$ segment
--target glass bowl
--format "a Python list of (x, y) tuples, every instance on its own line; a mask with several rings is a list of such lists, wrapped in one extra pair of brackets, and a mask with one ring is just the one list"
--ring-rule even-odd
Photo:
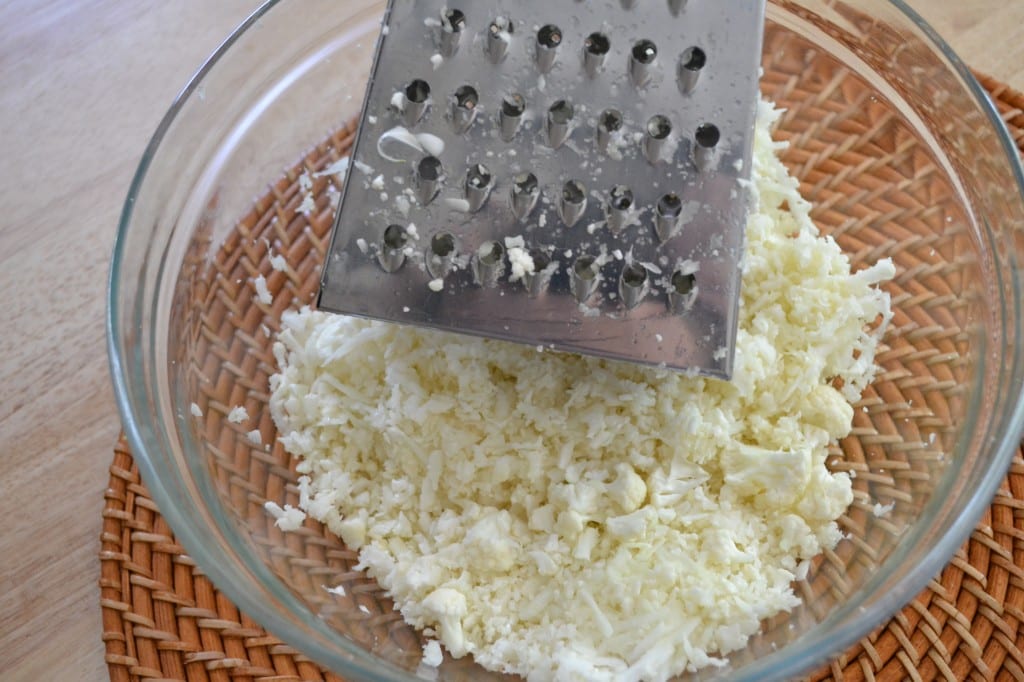
[[(153, 497), (187, 551), (228, 597), (269, 631), (334, 671), (353, 679), (404, 680), (414, 677), (422, 644), (374, 583), (353, 569), (357, 555), (310, 521), (298, 532), (282, 534), (262, 507), (265, 500), (296, 503), (294, 463), (277, 442), (267, 406), (272, 337), (283, 311), (311, 301), (336, 199), (336, 175), (315, 175), (313, 211), (299, 211), (307, 190), (298, 179), (303, 170), (322, 172), (348, 148), (361, 102), (384, 3), (329, 0), (275, 0), (262, 7), (227, 40), (176, 100), (146, 151), (127, 198), (115, 246), (109, 292), (109, 352), (118, 403), (132, 450)], [(891, 255), (899, 272), (889, 285), (896, 316), (878, 356), (883, 371), (857, 407), (853, 434), (835, 447), (831, 466), (854, 472), (855, 502), (839, 522), (848, 539), (816, 561), (807, 579), (796, 586), (804, 605), (771, 620), (722, 668), (702, 671), (698, 677), (762, 680), (797, 676), (854, 643), (920, 592), (962, 543), (993, 496), (1018, 443), (1022, 413), (1021, 272), (1024, 180), (1015, 148), (982, 89), (944, 43), (902, 2), (882, 0), (776, 0), (769, 3), (762, 90), (786, 111), (776, 135), (791, 142), (783, 159), (800, 180), (821, 230), (834, 236), (859, 268)], [(439, 679), (485, 678), (486, 674), (468, 659), (443, 663)], [(259, 303), (252, 278), (264, 273), (274, 302)], [(230, 423), (226, 414), (236, 404), (248, 408), (247, 423)], [(285, 272), (269, 266), (270, 247), (289, 261)], [(266, 446), (254, 444), (246, 434), (258, 428)], [(344, 596), (325, 591), (338, 584), (346, 587)]]

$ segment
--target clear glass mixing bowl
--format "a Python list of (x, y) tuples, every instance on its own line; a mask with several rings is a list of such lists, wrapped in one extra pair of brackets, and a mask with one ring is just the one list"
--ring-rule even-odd
[[(298, 533), (281, 534), (262, 508), (264, 500), (296, 501), (294, 464), (278, 444), (266, 449), (249, 441), (245, 432), (258, 427), (269, 444), (275, 433), (266, 407), (268, 377), (275, 369), (269, 339), (283, 310), (310, 300), (332, 215), (331, 179), (316, 178), (317, 208), (307, 218), (297, 211), (303, 190), (295, 182), (302, 168), (322, 171), (347, 146), (361, 102), (383, 2), (325, 0), (276, 0), (259, 9), (213, 56), (175, 102), (145, 153), (126, 202), (114, 252), (109, 295), (109, 349), (118, 402), (133, 452), (156, 502), (190, 555), (236, 604), (276, 635), (328, 667), (353, 679), (408, 680), (420, 657), (419, 641), (372, 582), (353, 570), (355, 554), (311, 524)], [(699, 676), (760, 680), (798, 675), (855, 642), (912, 598), (961, 545), (996, 490), (1018, 442), (1022, 413), (1021, 287), (1019, 261), (1024, 250), (1021, 166), (995, 110), (962, 63), (904, 4), (885, 0), (778, 0), (770, 3), (762, 89), (786, 110), (778, 134), (792, 142), (784, 157), (815, 205), (814, 218), (861, 266), (892, 255), (900, 271), (889, 287), (897, 314), (879, 357), (884, 370), (856, 410), (854, 434), (835, 448), (833, 467), (855, 471), (856, 501), (840, 522), (849, 539), (822, 557), (798, 590), (806, 602), (792, 613), (774, 619), (725, 667)], [(483, 676), (469, 660), (444, 663), (441, 680)], [(253, 302), (252, 276), (263, 272), (276, 296), (271, 306)], [(268, 264), (268, 244), (289, 258), (289, 270), (277, 273)], [(227, 422), (226, 411), (239, 403), (249, 410), (246, 425)], [(322, 586), (345, 585), (346, 596), (330, 595)], [(876, 517), (874, 504), (894, 505), (890, 513)], [(204, 412), (201, 419), (189, 414), (193, 402)]]

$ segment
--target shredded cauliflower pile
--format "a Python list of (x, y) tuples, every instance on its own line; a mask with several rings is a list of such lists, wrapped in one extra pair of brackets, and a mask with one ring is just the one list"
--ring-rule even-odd
[(437, 638), (454, 658), (470, 654), (481, 666), (538, 680), (659, 680), (722, 661), (721, 656), (744, 646), (763, 620), (799, 604), (790, 583), (806, 574), (807, 560), (841, 539), (835, 521), (853, 501), (849, 477), (826, 469), (827, 445), (851, 430), (852, 402), (873, 378), (876, 342), (891, 315), (889, 298), (874, 285), (895, 275), (888, 259), (855, 274), (834, 239), (819, 235), (769, 133), (778, 112), (762, 104), (755, 141), (754, 208), (749, 219), (734, 379), (727, 382), (498, 342), (302, 310), (288, 314), (274, 351), (281, 371), (271, 379), (271, 409), (286, 449), (300, 458), (300, 507), (360, 552), (360, 565), (390, 593), (407, 621)]

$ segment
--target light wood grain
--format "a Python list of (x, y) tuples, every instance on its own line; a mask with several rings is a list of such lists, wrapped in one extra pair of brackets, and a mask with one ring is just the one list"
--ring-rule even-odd
[[(16, 680), (106, 680), (98, 602), (98, 540), (103, 488), (119, 423), (109, 387), (103, 325), (108, 260), (121, 203), (140, 154), (167, 106), (201, 61), (258, 4), (257, 0), (6, 0), (0, 6), (0, 292), (0, 500), (0, 677)], [(912, 0), (912, 4), (944, 34), (969, 63), (1019, 88), (1024, 88), (1024, 2), (1000, 0)]]

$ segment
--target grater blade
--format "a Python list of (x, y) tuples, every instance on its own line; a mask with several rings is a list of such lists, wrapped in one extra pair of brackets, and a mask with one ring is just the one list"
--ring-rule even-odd
[(361, 120), (322, 278), (318, 306), (323, 310), (459, 332), (727, 378), (732, 374), (765, 6), (764, 0), (684, 0), (638, 3), (621, 0), (475, 0), (458, 8), (439, 0), (392, 0), (388, 5)]

